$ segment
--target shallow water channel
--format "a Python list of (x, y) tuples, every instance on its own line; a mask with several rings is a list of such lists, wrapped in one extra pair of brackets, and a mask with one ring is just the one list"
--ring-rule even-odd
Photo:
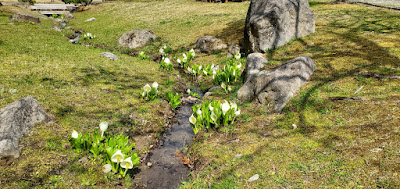
[(180, 152), (190, 145), (194, 134), (188, 118), (192, 115), (192, 106), (194, 105), (194, 101), (184, 99), (182, 105), (177, 110), (176, 117), (177, 122), (173, 123), (172, 127), (166, 131), (158, 148), (150, 152), (150, 157), (146, 161), (153, 165), (149, 167), (145, 166), (141, 166), (141, 171), (135, 175), (135, 179), (138, 184), (137, 187), (142, 188), (151, 188), (149, 189), (157, 188), (170, 189), (177, 188), (182, 181), (188, 181), (189, 168), (182, 163), (181, 156), (176, 156), (177, 152)]

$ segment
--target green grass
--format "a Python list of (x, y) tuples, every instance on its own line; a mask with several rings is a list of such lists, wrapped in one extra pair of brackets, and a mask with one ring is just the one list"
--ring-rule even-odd
[[(375, 188), (398, 188), (400, 184), (399, 172), (400, 150), (400, 106), (400, 84), (398, 80), (370, 78), (359, 74), (365, 72), (386, 75), (399, 75), (400, 53), (399, 12), (351, 4), (333, 4), (327, 0), (311, 0), (310, 4), (316, 16), (316, 33), (301, 39), (292, 40), (288, 45), (265, 53), (269, 63), (266, 69), (270, 69), (299, 55), (307, 55), (317, 62), (317, 68), (311, 79), (287, 105), (281, 114), (268, 114), (268, 108), (252, 102), (241, 105), (241, 115), (233, 127), (226, 132), (198, 133), (188, 155), (196, 168), (191, 174), (191, 179), (183, 184), (182, 188)], [(148, 141), (148, 133), (156, 138), (165, 127), (167, 121), (163, 117), (169, 105), (163, 100), (145, 103), (138, 100), (138, 91), (147, 83), (157, 81), (164, 92), (169, 91), (183, 93), (186, 88), (176, 76), (177, 72), (170, 73), (159, 71), (157, 63), (142, 60), (123, 54), (128, 51), (117, 47), (117, 40), (123, 33), (135, 29), (150, 29), (162, 39), (145, 50), (154, 54), (163, 43), (173, 48), (172, 58), (191, 48), (198, 37), (206, 35), (217, 35), (227, 42), (239, 42), (243, 36), (244, 21), (249, 2), (217, 4), (180, 0), (163, 1), (127, 3), (108, 3), (92, 6), (90, 10), (74, 14), (75, 18), (68, 24), (74, 29), (80, 29), (98, 36), (86, 45), (71, 45), (65, 35), (73, 31), (57, 32), (49, 29), (53, 24), (51, 20), (43, 20), (42, 26), (20, 23), (8, 24), (8, 17), (16, 8), (0, 7), (0, 107), (28, 95), (34, 95), (54, 119), (51, 123), (35, 127), (31, 135), (21, 142), (25, 147), (20, 158), (12, 164), (0, 162), (0, 185), (10, 188), (55, 187), (65, 188), (88, 187), (101, 187), (112, 188), (120, 183), (126, 187), (131, 187), (132, 179), (104, 178), (96, 160), (90, 157), (86, 164), (77, 160), (88, 155), (78, 155), (64, 148), (72, 129), (85, 132), (95, 129), (101, 120), (109, 120), (112, 133), (125, 133), (137, 141), (137, 151), (146, 152), (155, 140)], [(221, 52), (209, 55), (199, 54), (193, 63), (200, 64), (223, 64), (226, 60), (225, 54)], [(95, 47), (110, 49), (121, 59), (112, 61), (99, 55), (103, 50)], [(368, 101), (331, 101), (329, 97), (363, 97)], [(222, 91), (216, 91), (212, 99), (235, 99), (237, 94), (227, 94)], [(198, 88), (206, 89), (212, 86), (211, 80), (202, 78)], [(255, 174), (260, 174), (260, 179), (251, 183), (246, 180)], [(94, 16), (96, 21), (84, 23), (83, 21)], [(371, 152), (380, 147), (380, 152)], [(362, 86), (362, 91), (354, 94)], [(238, 159), (235, 154), (243, 154)]]

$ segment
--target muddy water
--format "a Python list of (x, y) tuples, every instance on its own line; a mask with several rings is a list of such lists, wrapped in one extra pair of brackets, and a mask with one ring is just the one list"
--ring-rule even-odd
[(189, 121), (189, 118), (192, 114), (192, 106), (194, 102), (188, 100), (183, 102), (183, 105), (178, 108), (176, 116), (178, 121), (172, 125), (171, 129), (167, 130), (162, 140), (160, 147), (150, 152), (150, 158), (145, 162), (149, 162), (153, 165), (150, 167), (142, 166), (141, 171), (135, 175), (135, 179), (138, 183), (137, 188), (145, 188), (156, 189), (154, 188), (170, 189), (177, 188), (182, 181), (187, 181), (188, 179), (189, 169), (182, 163), (181, 157), (177, 157), (175, 153), (182, 151), (184, 148), (189, 146), (194, 135), (192, 128)]

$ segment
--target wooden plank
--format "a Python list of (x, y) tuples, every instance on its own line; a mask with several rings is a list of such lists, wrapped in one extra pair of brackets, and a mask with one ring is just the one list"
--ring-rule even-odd
[(61, 14), (66, 14), (71, 12), (68, 11), (37, 11), (41, 14), (46, 15)]

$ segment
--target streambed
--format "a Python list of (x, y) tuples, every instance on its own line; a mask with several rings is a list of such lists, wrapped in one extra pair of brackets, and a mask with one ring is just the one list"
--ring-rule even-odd
[[(136, 187), (141, 188), (151, 188), (149, 189), (158, 188), (172, 189), (178, 187), (182, 181), (188, 181), (189, 168), (183, 163), (182, 158), (183, 156), (176, 154), (181, 154), (182, 151), (190, 145), (194, 134), (188, 118), (192, 115), (192, 107), (196, 101), (190, 100), (185, 100), (184, 98), (182, 105), (177, 110), (177, 114), (174, 116), (177, 118), (177, 122), (173, 123), (172, 127), (166, 131), (162, 139), (160, 146), (149, 153), (149, 156), (140, 168), (142, 170), (134, 176), (137, 184)], [(147, 162), (151, 162), (152, 166), (146, 166)]]

